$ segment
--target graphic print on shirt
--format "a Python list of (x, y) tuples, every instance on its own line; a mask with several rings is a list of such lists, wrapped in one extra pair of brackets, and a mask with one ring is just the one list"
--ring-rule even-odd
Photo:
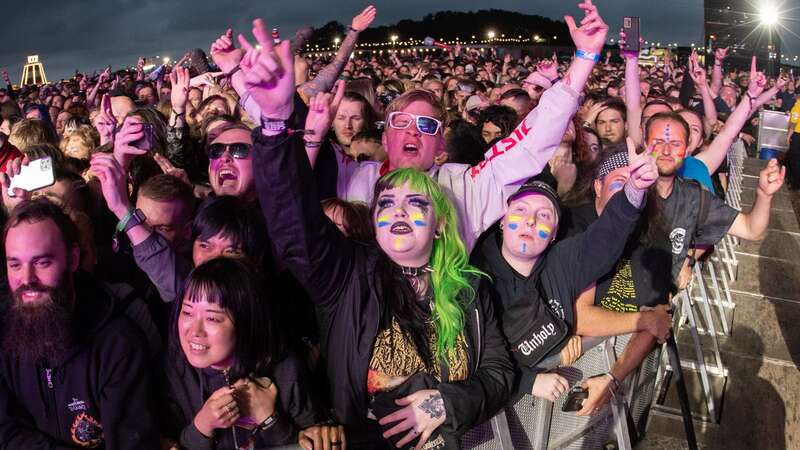
[(672, 247), (673, 254), (680, 254), (683, 249), (686, 230), (683, 228), (678, 227), (678, 228), (673, 229), (669, 236)]
[(78, 445), (85, 448), (96, 448), (102, 445), (103, 441), (103, 431), (102, 426), (99, 421), (82, 411), (75, 419), (72, 424), (70, 429), (73, 442)]

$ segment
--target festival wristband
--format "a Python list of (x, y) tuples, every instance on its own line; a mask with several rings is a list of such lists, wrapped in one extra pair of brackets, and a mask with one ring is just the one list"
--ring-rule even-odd
[(574, 55), (578, 58), (589, 60), (595, 62), (595, 63), (600, 61), (601, 57), (600, 53), (596, 53), (588, 52), (583, 50), (577, 49)]
[(131, 207), (126, 214), (118, 223), (116, 227), (116, 232), (121, 232), (125, 229), (128, 222), (130, 220), (133, 215), (135, 210)]
[(234, 74), (240, 70), (242, 69), (238, 63), (232, 70), (225, 74), (226, 79), (227, 78), (231, 78)]

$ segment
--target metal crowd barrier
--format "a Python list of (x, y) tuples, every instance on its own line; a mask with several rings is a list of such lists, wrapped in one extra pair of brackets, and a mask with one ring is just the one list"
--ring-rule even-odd
[[(664, 384), (670, 379), (665, 372), (672, 371), (666, 349), (662, 346), (654, 349), (635, 372), (623, 381), (624, 395), (612, 399), (610, 406), (594, 417), (582, 417), (560, 411), (567, 395), (560, 396), (556, 403), (526, 395), (485, 423), (468, 432), (462, 439), (462, 448), (473, 450), (528, 450), (602, 448), (606, 442), (613, 441), (620, 450), (632, 449), (631, 436), (635, 439), (645, 433), (652, 411), (680, 416), (681, 410), (663, 405)], [(740, 243), (734, 236), (726, 235), (715, 247), (713, 254), (693, 268), (693, 278), (688, 287), (673, 297), (673, 330), (689, 329), (694, 350), (693, 354), (682, 355), (681, 368), (699, 376), (703, 398), (708, 413), (693, 412), (694, 419), (719, 423), (719, 402), (713, 388), (711, 377), (722, 377), (723, 389), (729, 373), (721, 358), (718, 336), (730, 336), (736, 304), (731, 299), (730, 286), (737, 278), (738, 260), (733, 249)], [(608, 372), (629, 341), (631, 335), (609, 338), (584, 338), (584, 353), (573, 366), (555, 369), (573, 386), (592, 376)], [(746, 153), (743, 143), (739, 141), (732, 146), (728, 154), (729, 180), (725, 197), (728, 204), (737, 209), (741, 209), (743, 165)], [(543, 362), (542, 367), (556, 368), (559, 355)], [(706, 338), (705, 347), (701, 335)]]

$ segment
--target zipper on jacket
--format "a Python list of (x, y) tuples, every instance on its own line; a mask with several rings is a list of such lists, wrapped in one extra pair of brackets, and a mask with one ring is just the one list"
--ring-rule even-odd
[(49, 368), (45, 368), (45, 374), (48, 388), (49, 388), (51, 404), (52, 404), (57, 425), (57, 429), (61, 431), (61, 427), (59, 414), (56, 396), (53, 380), (53, 369)]
[(477, 308), (474, 309), (476, 321), (477, 341), (477, 357), (475, 363), (475, 370), (477, 371), (480, 365), (482, 345), (481, 344), (481, 335), (480, 320), (479, 313)]

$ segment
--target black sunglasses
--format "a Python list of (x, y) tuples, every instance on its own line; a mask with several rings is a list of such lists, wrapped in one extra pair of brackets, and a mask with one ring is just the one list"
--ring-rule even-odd
[(238, 159), (245, 159), (249, 157), (252, 148), (252, 144), (242, 143), (233, 143), (229, 144), (219, 143), (209, 144), (208, 151), (209, 160), (215, 160), (223, 156), (227, 149), (233, 158)]

